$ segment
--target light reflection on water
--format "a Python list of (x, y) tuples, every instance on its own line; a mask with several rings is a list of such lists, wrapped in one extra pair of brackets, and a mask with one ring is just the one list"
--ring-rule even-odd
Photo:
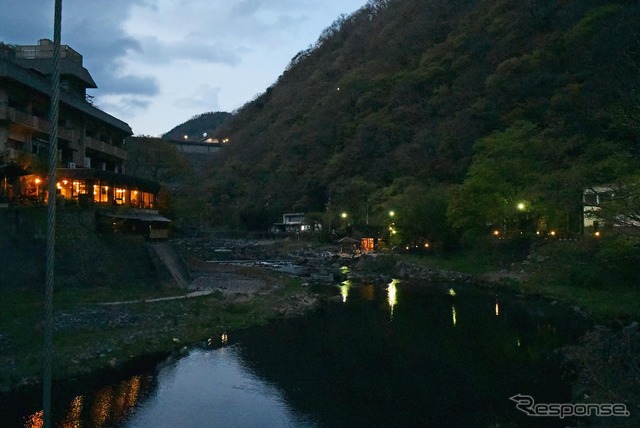
[[(151, 373), (140, 374), (87, 393), (68, 396), (66, 403), (58, 404), (56, 427), (110, 427), (295, 426), (351, 426), (356, 423), (371, 426), (412, 426), (415, 421), (406, 415), (418, 415), (423, 421), (440, 426), (454, 426), (464, 418), (487, 427), (489, 422), (499, 420), (526, 426), (530, 421), (523, 420), (507, 398), (517, 393), (529, 393), (541, 402), (557, 402), (565, 397), (559, 381), (540, 372), (540, 362), (532, 358), (560, 344), (568, 337), (558, 330), (568, 324), (566, 318), (549, 317), (548, 306), (539, 307), (462, 288), (455, 291), (448, 286), (411, 289), (411, 285), (394, 280), (385, 286), (344, 282), (334, 289), (342, 301), (302, 318), (289, 320), (209, 339), (207, 348), (194, 350), (178, 360), (168, 360)], [(42, 412), (32, 412), (21, 419), (25, 428), (42, 427)], [(211, 349), (221, 343), (229, 346)]]
[[(142, 381), (141, 376), (134, 376), (126, 380), (121, 381), (115, 384), (101, 388), (91, 394), (91, 401), (88, 405), (88, 414), (84, 414), (86, 400), (84, 395), (79, 395), (73, 398), (67, 407), (62, 421), (55, 425), (64, 428), (76, 428), (87, 426), (98, 428), (109, 426), (115, 422), (120, 421), (130, 413), (139, 401)], [(40, 410), (24, 418), (24, 428), (39, 428), (43, 426), (43, 411)]]
[[(182, 359), (165, 365), (156, 376), (156, 384), (160, 386), (150, 390), (143, 401), (139, 401), (140, 396), (141, 376), (134, 376), (127, 380), (99, 389), (92, 394), (92, 405), (87, 414), (83, 415), (84, 396), (77, 396), (72, 400), (62, 421), (54, 425), (63, 428), (93, 427), (97, 428), (116, 427), (204, 427), (208, 426), (229, 427), (282, 426), (310, 427), (315, 425), (292, 411), (277, 388), (259, 379), (244, 366), (238, 350), (234, 345), (213, 350), (195, 350)], [(43, 424), (43, 411), (38, 411), (24, 419), (24, 428), (41, 428)]]
[(195, 350), (176, 364), (172, 364), (161, 369), (157, 376), (159, 387), (157, 391), (140, 405), (134, 414), (122, 425), (126, 427), (193, 427), (216, 426), (250, 427), (261, 426), (314, 426), (309, 421), (293, 412), (288, 406), (277, 388), (258, 378), (244, 366), (238, 348), (234, 345), (214, 350)]
[(387, 291), (387, 300), (389, 304), (390, 310), (390, 319), (393, 320), (393, 314), (394, 308), (398, 301), (397, 296), (397, 289), (396, 284), (398, 284), (399, 280), (394, 279), (388, 284)]
[(345, 280), (338, 286), (340, 290), (340, 295), (341, 293), (343, 303), (346, 303), (349, 293), (349, 291), (352, 285), (350, 280)]
[[(392, 281), (384, 287), (353, 283), (345, 303), (330, 305), (307, 317), (274, 324), (268, 328), (262, 341), (255, 341), (256, 334), (265, 334), (264, 329), (258, 328), (239, 334), (244, 358), (259, 376), (278, 384), (292, 406), (311, 415), (322, 426), (439, 426), (539, 426), (541, 421), (521, 415), (508, 398), (518, 393), (529, 394), (541, 402), (562, 402), (570, 399), (569, 386), (561, 380), (557, 362), (546, 358), (547, 353), (575, 338), (584, 327), (567, 311), (560, 311), (544, 302), (500, 296), (460, 285), (455, 290), (444, 284), (427, 286), (406, 282)], [(566, 421), (545, 419), (542, 426), (566, 426)]]
[(452, 323), (455, 328), (457, 324), (457, 314), (456, 310), (455, 305), (452, 304), (451, 306), (452, 310)]

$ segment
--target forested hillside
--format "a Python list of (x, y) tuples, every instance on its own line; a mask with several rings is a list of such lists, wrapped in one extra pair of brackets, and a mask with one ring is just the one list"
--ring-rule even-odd
[(186, 134), (189, 140), (198, 140), (203, 137), (203, 133), (211, 134), (232, 114), (225, 112), (207, 112), (195, 116), (183, 123), (176, 126), (162, 136), (164, 139), (175, 140), (182, 140)]
[(582, 189), (597, 184), (632, 180), (638, 164), (640, 95), (640, 9), (638, 1), (572, 0), (372, 0), (351, 16), (341, 16), (321, 34), (316, 44), (296, 55), (276, 83), (237, 112), (216, 131), (231, 141), (217, 158), (199, 194), (207, 195), (212, 222), (264, 230), (284, 212), (314, 212), (332, 227), (339, 223), (338, 213), (348, 212), (350, 226), (361, 229), (371, 224), (384, 225), (388, 209), (395, 209), (399, 237), (448, 240), (452, 233), (479, 231), (520, 221), (517, 203), (526, 203), (527, 221), (573, 234), (580, 228)]

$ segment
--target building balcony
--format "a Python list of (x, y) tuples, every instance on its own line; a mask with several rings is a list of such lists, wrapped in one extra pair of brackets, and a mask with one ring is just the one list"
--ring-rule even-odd
[(123, 149), (112, 145), (102, 141), (100, 141), (86, 136), (85, 141), (86, 149), (90, 149), (107, 154), (122, 160), (127, 160), (127, 152)]
[[(7, 106), (0, 105), (0, 120), (7, 120), (13, 123), (19, 124), (33, 130), (45, 133), (50, 135), (52, 128), (52, 123), (39, 117)], [(58, 126), (58, 137), (72, 142), (75, 141), (76, 134), (74, 130)]]

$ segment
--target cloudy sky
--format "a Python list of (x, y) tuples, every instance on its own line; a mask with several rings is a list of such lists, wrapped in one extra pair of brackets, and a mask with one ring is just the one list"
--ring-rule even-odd
[[(315, 42), (323, 29), (327, 27), (341, 14), (350, 14), (365, 4), (366, 0), (63, 0), (62, 41), (83, 55), (85, 64), (99, 87), (89, 91), (98, 107), (129, 123), (136, 135), (159, 135), (197, 114), (212, 111), (233, 111), (273, 84), (295, 54)], [(2, 0), (0, 18), (0, 41), (11, 44), (36, 44), (40, 38), (53, 38), (53, 18), (54, 0)]]

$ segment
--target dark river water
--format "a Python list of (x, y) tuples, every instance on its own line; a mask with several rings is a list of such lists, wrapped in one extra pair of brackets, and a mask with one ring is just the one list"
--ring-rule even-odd
[[(518, 394), (532, 396), (538, 404), (570, 402), (570, 386), (561, 379), (558, 356), (552, 349), (575, 341), (585, 328), (585, 323), (573, 316), (572, 311), (540, 301), (525, 300), (454, 286), (423, 286), (395, 281), (385, 286), (343, 284), (331, 288), (336, 297), (304, 317), (279, 321), (212, 339), (180, 356), (172, 357), (156, 366), (86, 384), (54, 385), (54, 419), (59, 427), (468, 427), (511, 426), (567, 426), (568, 420), (525, 416), (509, 398)], [(37, 427), (41, 421), (37, 395), (33, 403), (24, 397), (9, 397), (1, 407), (0, 426)]]

